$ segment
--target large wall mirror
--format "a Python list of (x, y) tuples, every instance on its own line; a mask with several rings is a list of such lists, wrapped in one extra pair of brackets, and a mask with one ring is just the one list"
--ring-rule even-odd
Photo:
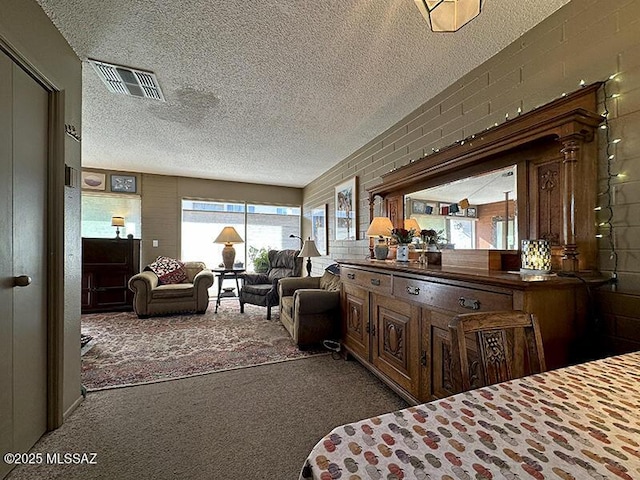
[(441, 233), (441, 248), (474, 249), (498, 249), (503, 250), (518, 249), (517, 165), (513, 165), (409, 193), (404, 196), (404, 217), (415, 219), (421, 229), (434, 230)]
[(601, 84), (597, 83), (583, 88), (456, 143), (382, 175), (382, 183), (368, 189), (371, 221), (378, 204), (381, 214), (387, 216), (395, 227), (403, 227), (407, 219), (417, 220), (419, 228), (443, 231), (442, 248), (517, 250), (522, 239), (539, 239), (548, 241), (551, 248), (553, 268), (566, 271), (589, 270), (597, 267), (596, 225), (594, 212), (597, 196), (597, 144), (595, 133), (603, 118), (597, 113), (597, 92)]

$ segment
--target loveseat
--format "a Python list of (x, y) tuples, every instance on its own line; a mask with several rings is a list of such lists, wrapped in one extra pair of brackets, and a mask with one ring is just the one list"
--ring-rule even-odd
[(150, 270), (146, 270), (133, 276), (129, 281), (129, 289), (134, 292), (133, 308), (139, 318), (145, 318), (151, 315), (156, 315), (187, 312), (202, 314), (206, 312), (209, 301), (208, 289), (213, 285), (213, 275), (203, 262), (184, 262), (184, 272), (187, 277), (176, 283), (161, 284), (158, 274)]
[(280, 319), (300, 349), (321, 343), (323, 340), (339, 338), (339, 331), (341, 314), (340, 305), (340, 297), (341, 283), (339, 274), (334, 274), (326, 270), (321, 277), (284, 278), (279, 281), (280, 313)]

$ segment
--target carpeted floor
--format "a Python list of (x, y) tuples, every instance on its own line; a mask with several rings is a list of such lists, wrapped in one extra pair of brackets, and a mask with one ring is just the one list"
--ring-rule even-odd
[(319, 440), (336, 426), (407, 407), (405, 403), (358, 363), (322, 355), (297, 361), (265, 365), (158, 383), (91, 393), (60, 429), (45, 435), (31, 451), (35, 453), (96, 453), (96, 465), (21, 465), (8, 475), (8, 480), (60, 479), (69, 480), (119, 479), (252, 480), (296, 480), (306, 457)]
[(90, 314), (82, 316), (82, 333), (91, 336), (93, 347), (82, 356), (82, 383), (89, 391), (117, 386), (140, 384), (203, 374), (223, 370), (308, 357), (327, 352), (321, 349), (301, 351), (296, 347), (288, 333), (278, 319), (277, 309), (271, 320), (266, 320), (266, 309), (251, 305), (245, 305), (245, 313), (241, 315), (237, 302), (228, 301), (221, 304), (218, 313), (214, 315), (215, 305), (211, 304), (204, 315), (191, 314), (153, 317), (141, 320), (132, 312)]

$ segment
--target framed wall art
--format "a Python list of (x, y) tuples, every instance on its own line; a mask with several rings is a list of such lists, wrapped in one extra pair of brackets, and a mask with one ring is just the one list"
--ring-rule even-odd
[(312, 238), (315, 239), (316, 246), (319, 252), (323, 255), (328, 255), (328, 225), (327, 221), (328, 213), (328, 205), (326, 204), (311, 209), (311, 226)]
[(81, 171), (81, 188), (91, 190), (105, 190), (106, 185), (105, 182), (106, 175), (103, 173), (90, 172), (86, 171)]
[(472, 218), (476, 218), (477, 214), (477, 211), (475, 207), (468, 207), (466, 210), (466, 216)]
[(137, 187), (136, 176), (125, 175), (121, 175), (111, 174), (111, 192), (130, 193), (136, 193)]
[(335, 187), (335, 236), (336, 240), (357, 240), (357, 176), (354, 177), (340, 184)]
[(426, 212), (426, 204), (424, 201), (418, 200), (412, 200), (411, 205), (411, 213), (414, 214), (425, 214)]

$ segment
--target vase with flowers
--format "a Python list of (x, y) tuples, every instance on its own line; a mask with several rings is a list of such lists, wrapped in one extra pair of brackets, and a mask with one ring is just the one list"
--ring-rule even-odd
[(409, 262), (409, 245), (416, 233), (415, 229), (394, 228), (391, 232), (391, 236), (395, 241), (397, 243), (396, 258), (397, 261), (405, 262)]
[(421, 240), (424, 245), (424, 249), (431, 251), (437, 251), (441, 250), (441, 246), (446, 242), (446, 238), (443, 236), (444, 230), (437, 231), (433, 229), (429, 229), (425, 230), (421, 230), (420, 233)]

